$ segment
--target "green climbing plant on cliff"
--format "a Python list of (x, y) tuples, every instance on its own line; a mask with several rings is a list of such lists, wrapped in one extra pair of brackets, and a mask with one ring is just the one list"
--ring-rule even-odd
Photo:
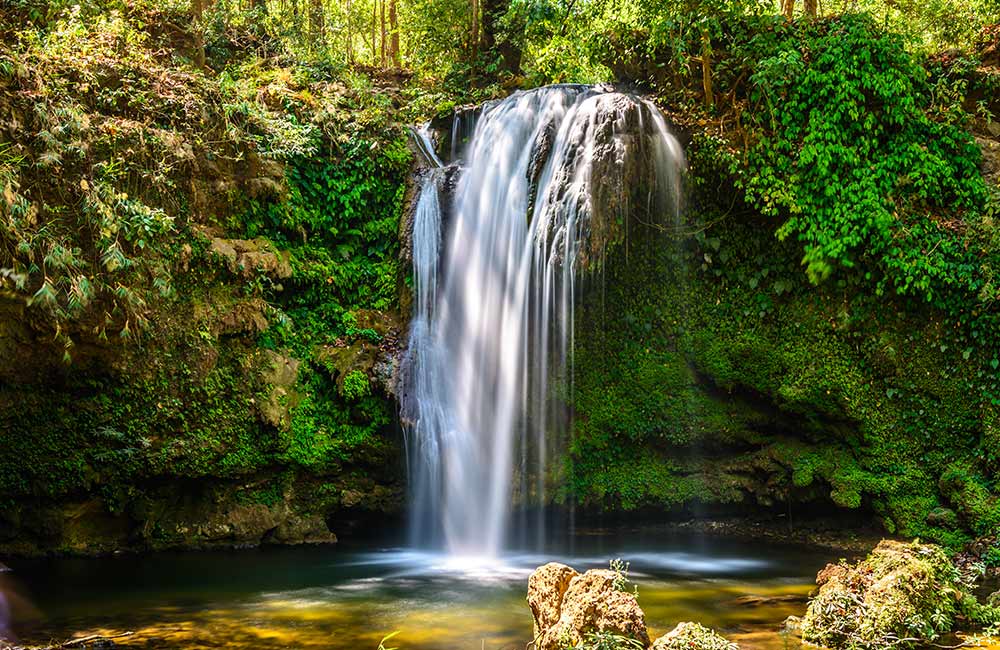
[(812, 281), (822, 281), (840, 268), (861, 267), (865, 258), (881, 262), (885, 273), (881, 287), (934, 299), (944, 283), (951, 283), (963, 260), (947, 247), (959, 220), (977, 218), (986, 201), (986, 189), (978, 170), (979, 153), (969, 134), (958, 124), (931, 120), (932, 98), (925, 71), (905, 49), (900, 37), (883, 32), (864, 16), (846, 16), (833, 20), (775, 28), (774, 33), (759, 36), (747, 45), (760, 57), (751, 78), (753, 109), (749, 116), (761, 133), (747, 164), (756, 171), (746, 184), (750, 201), (765, 214), (784, 219), (777, 235), (797, 238), (804, 247), (803, 265)]

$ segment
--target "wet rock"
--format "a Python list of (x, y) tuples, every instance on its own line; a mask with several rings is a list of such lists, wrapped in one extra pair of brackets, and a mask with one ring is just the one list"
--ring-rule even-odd
[(802, 623), (803, 640), (831, 648), (877, 649), (894, 645), (904, 638), (931, 641), (939, 635), (951, 630), (961, 595), (956, 571), (944, 551), (937, 546), (883, 540), (866, 559), (856, 564), (829, 565), (816, 576), (821, 589), (809, 605)]
[[(979, 146), (982, 153), (981, 168), (984, 178), (989, 185), (994, 185), (1000, 183), (1000, 142), (992, 139), (977, 137), (976, 142)], [(996, 133), (990, 132), (994, 139), (1000, 137), (1000, 129)]]
[(337, 542), (337, 537), (329, 529), (323, 518), (318, 515), (298, 516), (292, 515), (276, 528), (268, 541), (274, 543), (291, 545), (306, 544), (320, 544)]
[(821, 587), (833, 579), (844, 578), (850, 571), (848, 567), (842, 564), (828, 564), (817, 573), (816, 581), (817, 585)]
[[(266, 314), (267, 304), (261, 299), (252, 299), (233, 303), (230, 308), (218, 316), (211, 326), (212, 331), (215, 336), (248, 334), (246, 335), (256, 335), (266, 330), (269, 325)], [(212, 307), (208, 311), (210, 318)]]
[(682, 622), (671, 631), (652, 642), (651, 650), (737, 650), (739, 646), (735, 643), (731, 642), (714, 631), (694, 622)]
[(229, 271), (238, 276), (248, 279), (260, 274), (279, 279), (288, 279), (292, 273), (289, 253), (280, 251), (268, 240), (261, 238), (249, 240), (237, 239), (225, 239), (216, 237), (211, 240), (208, 250), (210, 254), (225, 261)]
[(297, 380), (300, 361), (291, 357), (287, 357), (277, 352), (264, 350), (265, 362), (261, 375), (263, 380), (270, 388), (266, 400), (262, 400), (257, 406), (262, 421), (280, 429), (287, 429), (290, 425), (290, 409), (300, 401), (300, 397), (293, 387)]
[(555, 624), (559, 618), (562, 601), (572, 579), (579, 575), (574, 569), (563, 564), (552, 562), (540, 567), (533, 572), (529, 579), (527, 600), (534, 620), (534, 637), (538, 638), (542, 631), (546, 630)]
[[(605, 632), (635, 639), (645, 647), (649, 646), (650, 640), (646, 628), (643, 614), (634, 594), (621, 591), (616, 588), (617, 574), (607, 570), (590, 570), (583, 574), (572, 576), (558, 605), (558, 617), (553, 624), (547, 624), (554, 617), (558, 579), (546, 579), (544, 573), (535, 580), (536, 586), (542, 583), (556, 583), (548, 590), (552, 596), (551, 605), (542, 608), (537, 605), (531, 610), (541, 615), (535, 617), (536, 647), (540, 650), (558, 650), (585, 641), (590, 634)], [(565, 572), (552, 568), (544, 572), (565, 576)]]
[(277, 527), (282, 522), (282, 514), (263, 504), (236, 505), (216, 520), (210, 520), (203, 528), (203, 536), (208, 539), (231, 538), (238, 542), (255, 542), (259, 540), (269, 531)]
[(315, 346), (313, 353), (315, 360), (328, 370), (332, 379), (336, 381), (339, 390), (343, 391), (345, 378), (353, 372), (359, 371), (375, 382), (377, 387), (387, 394), (393, 394), (397, 383), (399, 337), (401, 328), (398, 315), (393, 311), (357, 310), (353, 312), (355, 320), (353, 336), (339, 339), (332, 344)]

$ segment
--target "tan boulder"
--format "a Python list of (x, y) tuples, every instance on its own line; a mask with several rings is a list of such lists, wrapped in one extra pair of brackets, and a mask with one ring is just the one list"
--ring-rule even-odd
[(575, 570), (568, 566), (553, 561), (536, 569), (529, 578), (527, 599), (534, 621), (534, 637), (537, 638), (541, 632), (548, 629), (558, 621), (563, 598), (571, 580), (579, 575)]
[[(609, 570), (590, 570), (583, 574), (572, 576), (559, 604), (559, 615), (554, 624), (545, 625), (552, 617), (552, 609), (548, 607), (537, 610), (543, 617), (535, 616), (536, 648), (540, 650), (558, 650), (587, 640), (588, 635), (600, 632), (608, 632), (635, 639), (646, 648), (650, 643), (643, 613), (634, 594), (617, 589), (618, 575)], [(553, 602), (558, 590), (552, 588)]]

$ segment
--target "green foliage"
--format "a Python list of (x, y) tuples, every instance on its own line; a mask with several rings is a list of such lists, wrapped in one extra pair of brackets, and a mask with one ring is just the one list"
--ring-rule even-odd
[(834, 571), (828, 571), (830, 576), (810, 604), (802, 623), (803, 639), (829, 648), (857, 650), (882, 648), (900, 645), (908, 647), (925, 642), (932, 642), (952, 629), (964, 585), (960, 581), (958, 572), (942, 549), (935, 546), (884, 541), (863, 561), (854, 566), (843, 563)]
[(565, 650), (640, 650), (645, 646), (638, 640), (608, 631), (599, 631), (588, 633), (583, 640), (575, 644), (568, 644)]
[[(836, 20), (801, 24), (795, 29), (777, 29), (772, 41), (766, 33), (749, 44), (757, 61), (751, 80), (751, 100), (760, 108), (750, 114), (764, 135), (750, 154), (748, 164), (756, 173), (746, 184), (749, 200), (765, 214), (785, 218), (778, 237), (795, 236), (804, 246), (806, 271), (814, 282), (827, 278), (836, 267), (853, 267), (866, 255), (887, 274), (883, 282), (901, 293), (915, 293), (933, 300), (943, 284), (952, 284), (968, 261), (958, 248), (948, 249), (948, 243), (961, 244), (939, 223), (950, 216), (982, 208), (986, 191), (978, 172), (978, 150), (966, 132), (956, 126), (932, 121), (927, 115), (931, 99), (924, 70), (906, 52), (900, 39), (880, 31), (864, 18), (846, 16)], [(936, 251), (928, 256), (913, 251)]]
[(105, 492), (121, 491), (148, 476), (223, 477), (244, 476), (264, 468), (272, 443), (259, 435), (254, 408), (255, 390), (225, 364), (196, 381), (191, 380), (191, 369), (184, 364), (146, 377), (136, 377), (129, 383), (90, 379), (76, 388), (83, 397), (75, 398), (68, 392), (44, 391), (29, 397), (24, 392), (5, 389), (0, 400), (20, 400), (19, 417), (11, 422), (13, 436), (0, 458), (0, 475), (5, 476), (6, 499), (32, 496), (58, 498), (96, 486), (104, 486)]
[(398, 284), (398, 243), (396, 235), (402, 208), (404, 181), (410, 159), (403, 139), (390, 140), (349, 140), (332, 159), (297, 159), (286, 170), (289, 193), (283, 201), (250, 202), (248, 211), (233, 224), (251, 237), (266, 236), (291, 253), (292, 276), (280, 290), (270, 294), (282, 316), (277, 325), (262, 333), (260, 344), (273, 349), (286, 348), (305, 362), (298, 379), (306, 394), (292, 410), (290, 429), (280, 434), (283, 460), (305, 467), (322, 468), (385, 445), (378, 434), (392, 419), (391, 407), (382, 396), (373, 393), (367, 375), (361, 370), (348, 371), (337, 387), (336, 371), (321, 359), (321, 346), (339, 346), (346, 340), (378, 341), (379, 335), (371, 327), (358, 327), (355, 309), (391, 311), (396, 305)]
[(731, 642), (712, 630), (697, 623), (689, 622), (679, 623), (676, 628), (665, 636), (660, 643), (665, 650), (737, 650), (739, 646), (735, 643)]
[(630, 563), (624, 561), (620, 558), (616, 558), (609, 561), (609, 570), (613, 572), (613, 587), (618, 591), (625, 592), (629, 592), (629, 586), (632, 585), (632, 593), (638, 596), (638, 590), (637, 585), (632, 584), (629, 579), (629, 569)]
[[(385, 446), (386, 442), (377, 434), (392, 420), (391, 405), (381, 396), (371, 394), (366, 376), (352, 373), (347, 376), (352, 378), (350, 385), (346, 379), (343, 399), (337, 394), (335, 386), (327, 374), (321, 371), (309, 369), (303, 382), (306, 395), (293, 412), (290, 430), (280, 433), (282, 460), (303, 467), (321, 469), (366, 453), (371, 454)], [(362, 384), (367, 392), (362, 393)], [(352, 392), (347, 390), (349, 384)]]
[(369, 395), (371, 391), (367, 375), (363, 372), (359, 370), (355, 370), (348, 373), (344, 378), (342, 391), (344, 398), (351, 402), (355, 402)]
[(293, 275), (283, 293), (275, 295), (289, 319), (289, 326), (265, 334), (265, 346), (290, 346), (304, 354), (316, 343), (332, 343), (337, 336), (361, 334), (351, 324), (349, 312), (359, 308), (386, 310), (395, 303), (398, 278), (398, 246), (396, 234), (402, 207), (404, 181), (410, 155), (402, 139), (387, 142), (350, 141), (337, 158), (325, 160), (299, 160), (287, 169), (289, 195), (285, 201), (261, 203), (252, 200), (249, 211), (234, 223), (250, 237), (265, 235), (291, 253)]
[(941, 476), (940, 485), (942, 491), (963, 517), (968, 527), (978, 535), (984, 536), (989, 535), (1000, 529), (1000, 497), (996, 496), (995, 485), (966, 464), (956, 463), (948, 468)]
[[(684, 242), (669, 243), (661, 234), (635, 238), (626, 263), (607, 265), (603, 292), (590, 292), (577, 314), (574, 394), (575, 434), (568, 463), (571, 498), (604, 508), (671, 507), (752, 501), (765, 508), (785, 503), (823, 503), (875, 512), (891, 532), (931, 537), (956, 547), (980, 529), (965, 517), (950, 528), (940, 519), (929, 525), (927, 515), (937, 507), (958, 508), (958, 494), (938, 482), (959, 456), (976, 467), (990, 446), (982, 437), (983, 425), (980, 370), (962, 358), (954, 327), (942, 322), (927, 305), (872, 295), (850, 282), (831, 282), (818, 289), (809, 285), (797, 267), (794, 243), (775, 243), (772, 230), (759, 228), (753, 213), (734, 206), (723, 192), (719, 206), (707, 201), (691, 220), (712, 225)], [(729, 164), (716, 164), (721, 150), (712, 142), (697, 142), (690, 151), (695, 185), (707, 187), (713, 198), (721, 182), (710, 174), (731, 175)], [(703, 145), (716, 152), (706, 158)]]
[[(340, 337), (377, 342), (379, 335), (367, 324), (359, 328), (353, 310), (394, 310), (398, 280), (396, 235), (409, 156), (399, 127), (388, 128), (384, 96), (359, 81), (357, 91), (317, 80), (317, 71), (253, 56), (210, 76), (189, 68), (180, 44), (165, 41), (161, 21), (187, 24), (188, 3), (113, 3), (64, 9), (50, 2), (37, 30), (19, 26), (7, 50), (0, 50), (0, 81), (13, 91), (14, 112), (29, 120), (13, 142), (0, 142), (0, 290), (30, 306), (40, 332), (49, 326), (69, 355), (79, 339), (87, 342), (84, 366), (70, 370), (66, 386), (29, 393), (7, 385), (0, 387), (4, 413), (17, 412), (8, 427), (17, 438), (0, 456), (0, 474), (8, 487), (3, 507), (97, 493), (116, 514), (142, 506), (145, 486), (166, 477), (223, 482), (276, 469), (323, 473), (363, 458), (379, 458), (388, 447), (380, 433), (394, 415), (384, 397), (375, 393), (364, 374), (346, 377), (342, 396), (336, 378), (313, 357), (316, 347), (341, 345)], [(223, 266), (205, 250), (213, 237), (259, 236), (260, 251), (290, 256), (292, 276), (280, 286), (274, 273)], [(262, 356), (241, 328), (248, 309), (263, 346), (289, 351), (302, 360), (297, 384), (277, 397), (263, 383)], [(273, 505), (282, 499), (283, 483), (240, 493), (241, 502)], [(287, 426), (265, 424), (259, 407), (274, 400), (288, 411)], [(38, 376), (27, 381), (47, 387), (48, 351), (40, 347)], [(105, 329), (144, 345), (107, 346)], [(237, 331), (220, 332), (224, 318), (232, 318)], [(217, 37), (236, 35), (230, 24)]]

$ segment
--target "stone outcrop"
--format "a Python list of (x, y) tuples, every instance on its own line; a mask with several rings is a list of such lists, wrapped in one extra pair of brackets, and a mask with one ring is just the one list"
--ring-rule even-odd
[(277, 428), (287, 430), (291, 423), (291, 408), (297, 404), (301, 398), (294, 387), (298, 377), (300, 361), (271, 350), (264, 350), (267, 363), (262, 371), (262, 379), (269, 388), (266, 399), (257, 406), (262, 421)]
[(932, 641), (939, 635), (951, 630), (963, 594), (953, 565), (941, 548), (931, 545), (883, 540), (866, 559), (855, 564), (829, 565), (818, 573), (819, 592), (809, 605), (801, 627), (803, 640), (832, 648), (883, 648), (899, 643), (901, 639)]
[(596, 634), (610, 634), (632, 639), (641, 647), (663, 650), (736, 650), (737, 646), (711, 630), (696, 623), (681, 623), (674, 630), (653, 642), (646, 628), (644, 615), (635, 594), (622, 589), (622, 575), (606, 570), (590, 570), (582, 574), (563, 564), (549, 563), (536, 569), (529, 578), (527, 599), (534, 620), (534, 647), (538, 650), (561, 650), (568, 647), (587, 647)]
[(651, 650), (738, 650), (738, 645), (728, 640), (714, 631), (694, 622), (682, 622), (671, 631), (652, 642)]
[(552, 562), (540, 567), (533, 572), (529, 579), (527, 600), (534, 620), (534, 638), (538, 637), (558, 622), (562, 601), (572, 579), (580, 575), (573, 569), (563, 564)]
[(212, 255), (224, 260), (229, 271), (244, 278), (252, 278), (258, 273), (277, 279), (288, 279), (292, 273), (288, 251), (279, 251), (274, 244), (263, 238), (249, 240), (241, 239), (227, 239), (216, 237), (211, 240), (208, 249)]
[(619, 590), (616, 585), (616, 573), (606, 570), (590, 570), (580, 575), (565, 565), (550, 563), (536, 570), (529, 579), (528, 601), (534, 618), (535, 646), (538, 650), (557, 650), (584, 642), (590, 634), (607, 632), (638, 640), (645, 648), (650, 645), (643, 612), (633, 594)]

